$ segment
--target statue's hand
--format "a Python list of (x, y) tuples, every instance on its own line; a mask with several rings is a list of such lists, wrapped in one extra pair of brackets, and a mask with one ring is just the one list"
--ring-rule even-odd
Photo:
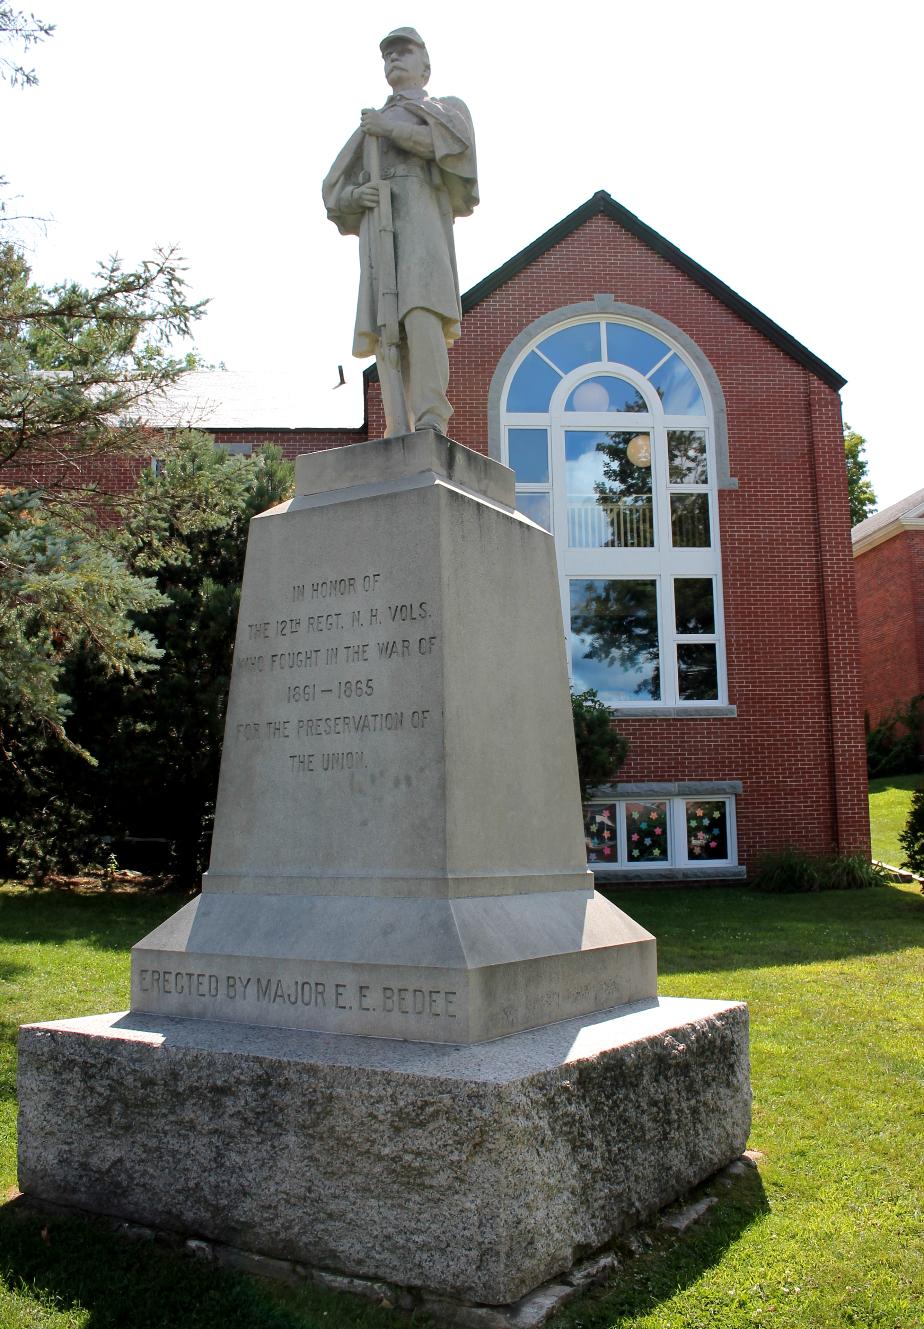
[(391, 137), (391, 130), (385, 116), (378, 110), (371, 108), (364, 108), (361, 113), (361, 129), (368, 135), (376, 137)]
[(353, 199), (354, 203), (365, 209), (371, 209), (377, 206), (379, 202), (379, 186), (373, 183), (369, 183), (364, 185), (354, 187), (353, 194)]

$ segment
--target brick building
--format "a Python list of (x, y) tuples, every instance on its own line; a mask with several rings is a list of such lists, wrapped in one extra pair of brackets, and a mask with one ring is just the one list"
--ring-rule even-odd
[[(463, 336), (451, 351), (452, 437), (515, 468), (520, 509), (555, 534), (568, 653), (575, 689), (596, 688), (631, 744), (628, 762), (586, 811), (590, 862), (629, 880), (740, 878), (761, 851), (791, 845), (813, 852), (868, 850), (869, 836), (854, 593), (838, 374), (737, 294), (602, 191), (465, 294)], [(256, 375), (193, 375), (184, 390), (184, 421), (210, 429), (221, 444), (244, 452), (273, 441), (289, 456), (381, 436), (384, 421), (374, 368), (364, 375), (364, 422), (357, 427), (311, 428), (263, 382), (264, 404), (255, 396)]]
[(891, 711), (906, 708), (913, 697), (924, 695), (924, 488), (857, 524), (852, 533), (857, 600), (860, 669), (863, 705), (870, 724), (874, 726)]

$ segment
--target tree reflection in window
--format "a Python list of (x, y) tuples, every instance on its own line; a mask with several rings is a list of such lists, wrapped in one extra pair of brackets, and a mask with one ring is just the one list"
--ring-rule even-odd
[[(674, 705), (715, 703), (725, 697), (717, 512), (707, 400), (688, 356), (657, 330), (615, 317), (593, 315), (545, 329), (518, 359), (504, 390), (504, 453), (517, 475), (517, 507), (554, 533), (562, 582), (571, 584), (572, 656), (575, 686), (595, 689), (610, 707), (653, 702)], [(663, 614), (659, 641), (658, 604)]]
[(674, 579), (675, 615), (676, 632), (681, 635), (713, 634), (715, 630), (714, 595), (714, 586), (711, 576), (702, 578), (678, 578)]
[(699, 644), (682, 643), (677, 646), (679, 700), (684, 701), (703, 701), (716, 699), (718, 694), (716, 644), (707, 643)]
[(624, 701), (642, 699), (659, 700), (661, 688), (657, 612), (657, 582), (653, 579), (610, 579), (578, 580), (570, 581), (573, 679), (576, 691), (594, 688), (608, 705), (617, 705)]
[(675, 548), (708, 548), (711, 544), (711, 537), (709, 513), (709, 499), (706, 493), (695, 492), (693, 493), (672, 493), (670, 497), (672, 543)]
[(651, 438), (648, 432), (615, 431), (611, 432), (568, 430), (565, 435), (566, 470), (568, 501), (568, 548), (651, 548), (654, 543), (651, 467)]
[(602, 456), (602, 479), (594, 485), (598, 505), (605, 514), (611, 530), (610, 547), (651, 547), (655, 544), (652, 514), (652, 463), (651, 436), (649, 432), (612, 431), (607, 434), (605, 442), (597, 442), (597, 452)]
[(670, 483), (678, 485), (700, 485), (708, 483), (708, 473), (705, 430), (669, 430), (668, 437), (669, 472)]

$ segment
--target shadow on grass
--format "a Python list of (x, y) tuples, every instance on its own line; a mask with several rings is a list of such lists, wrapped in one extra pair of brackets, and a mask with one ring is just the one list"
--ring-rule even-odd
[(772, 895), (741, 888), (679, 889), (652, 891), (604, 890), (606, 897), (658, 937), (659, 973), (716, 972), (822, 962), (900, 951), (924, 942), (924, 894), (885, 885), (865, 890), (791, 895)]
[[(693, 1198), (715, 1193), (720, 1202), (685, 1234), (679, 1237), (654, 1224), (617, 1245), (619, 1268), (605, 1285), (594, 1288), (570, 1304), (554, 1321), (556, 1326), (609, 1327), (627, 1320), (636, 1321), (696, 1282), (723, 1258), (724, 1254), (754, 1222), (759, 1222), (771, 1211), (758, 1170), (752, 1169), (726, 1187), (713, 1181), (698, 1189)], [(631, 1244), (639, 1253), (627, 1253)]]
[[(132, 1241), (113, 1232), (108, 1223), (88, 1218), (41, 1215), (20, 1198), (0, 1207), (0, 1279), (39, 1305), (87, 1313), (84, 1329), (110, 1329), (131, 1325), (133, 1329), (245, 1329), (314, 1329), (324, 1317), (327, 1329), (396, 1329), (411, 1322), (411, 1316), (378, 1308), (363, 1300), (310, 1287), (289, 1289), (209, 1266), (160, 1243)], [(723, 1189), (708, 1183), (696, 1193), (720, 1193), (720, 1201), (692, 1231), (679, 1238), (654, 1224), (618, 1243), (619, 1267), (611, 1281), (580, 1296), (556, 1320), (556, 1324), (611, 1325), (617, 1316), (640, 1316), (696, 1281), (770, 1208), (756, 1168)]]
[(50, 888), (25, 888), (0, 894), (0, 944), (64, 943), (76, 940), (103, 950), (127, 950), (147, 932), (188, 901), (189, 895), (158, 893), (115, 892), (104, 894), (85, 894)]
[(53, 1307), (60, 1312), (83, 1311), (82, 1329), (216, 1329), (305, 1329), (327, 1319), (326, 1329), (341, 1326), (394, 1329), (406, 1319), (362, 1301), (309, 1287), (296, 1291), (211, 1266), (159, 1242), (130, 1240), (113, 1232), (107, 1223), (89, 1218), (39, 1215), (20, 1199), (0, 1207), (0, 1280), (22, 1298), (33, 1298), (36, 1307)]
[[(825, 961), (897, 951), (921, 943), (924, 920), (924, 894), (888, 886), (859, 891), (795, 895), (767, 895), (744, 888), (632, 890), (604, 886), (601, 892), (657, 936), (659, 947), (659, 964), (664, 972), (717, 971)], [(188, 902), (191, 896), (179, 894), (79, 894), (39, 888), (0, 894), (0, 945), (79, 941), (106, 951), (128, 951), (141, 937)]]
[[(15, 1071), (15, 1046), (17, 1035), (17, 1025), (7, 1020), (0, 1020), (0, 1102), (7, 1100), (15, 1100), (16, 1094)], [(14, 983), (23, 973), (28, 972), (28, 966), (10, 962), (0, 962), (0, 983)]]

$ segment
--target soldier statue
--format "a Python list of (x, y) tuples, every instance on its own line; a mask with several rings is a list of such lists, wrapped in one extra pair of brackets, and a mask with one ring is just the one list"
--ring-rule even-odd
[(432, 427), (445, 435), (452, 410), (447, 395), (449, 377), (448, 348), (461, 332), (461, 309), (453, 233), (454, 217), (470, 215), (478, 201), (474, 137), (469, 109), (458, 98), (432, 98), (425, 90), (431, 72), (427, 50), (417, 31), (405, 26), (389, 33), (380, 44), (386, 79), (393, 91), (381, 110), (363, 109), (359, 127), (337, 157), (322, 187), (327, 214), (343, 234), (359, 235), (360, 281), (353, 350), (355, 357), (376, 356), (386, 420), (386, 437)]

